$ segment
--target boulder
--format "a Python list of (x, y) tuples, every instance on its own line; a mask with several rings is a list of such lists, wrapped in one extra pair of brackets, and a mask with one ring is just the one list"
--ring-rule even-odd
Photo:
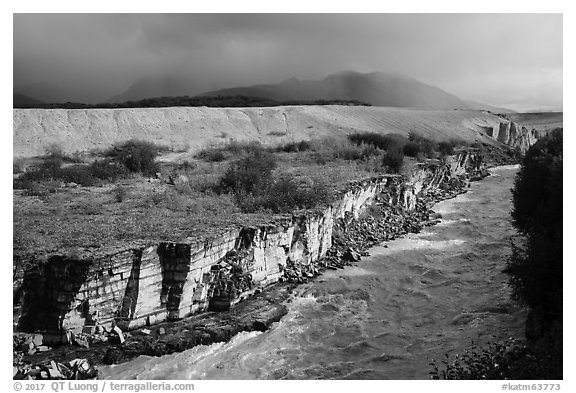
[(361, 257), (361, 255), (358, 251), (353, 248), (349, 247), (344, 253), (342, 257), (343, 260), (351, 262), (355, 262), (360, 261)]
[(96, 332), (97, 327), (95, 325), (92, 325), (88, 326), (84, 326), (82, 330), (82, 333), (86, 334), (91, 335), (95, 334)]
[(115, 334), (118, 339), (119, 343), (122, 344), (125, 342), (125, 338), (123, 333), (121, 329), (117, 326), (115, 326), (112, 330), (112, 334)]
[(78, 345), (85, 348), (89, 348), (89, 343), (86, 337), (82, 335), (75, 335), (73, 338), (73, 342)]

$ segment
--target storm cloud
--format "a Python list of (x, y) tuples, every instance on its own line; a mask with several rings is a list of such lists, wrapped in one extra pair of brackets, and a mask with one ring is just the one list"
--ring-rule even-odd
[(352, 70), (361, 72), (384, 71), (398, 72), (439, 87), (462, 98), (518, 110), (562, 110), (562, 14), (14, 14), (14, 87), (39, 86), (62, 91), (68, 100), (90, 102), (102, 101), (122, 92), (139, 79), (171, 76), (189, 78), (195, 86), (194, 94), (214, 89), (264, 83), (276, 83), (293, 76), (302, 79), (319, 79), (337, 71)]

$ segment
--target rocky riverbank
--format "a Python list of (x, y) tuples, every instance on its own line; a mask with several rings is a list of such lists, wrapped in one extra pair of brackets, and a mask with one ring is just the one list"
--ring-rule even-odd
[[(71, 345), (48, 347), (44, 345), (36, 346), (34, 342), (43, 342), (37, 336), (20, 333), (14, 335), (14, 378), (45, 379), (96, 378), (98, 364), (119, 364), (141, 355), (160, 356), (189, 349), (197, 345), (207, 345), (228, 340), (237, 333), (245, 331), (265, 331), (286, 314), (286, 302), (290, 301), (290, 295), (296, 285), (313, 279), (327, 269), (339, 269), (360, 261), (370, 247), (410, 232), (419, 232), (424, 226), (435, 225), (439, 216), (429, 209), (437, 201), (454, 197), (465, 191), (469, 180), (479, 180), (488, 174), (484, 167), (463, 175), (448, 177), (438, 185), (420, 192), (412, 209), (407, 209), (394, 198), (399, 198), (397, 190), (387, 189), (380, 193), (364, 214), (357, 218), (350, 214), (337, 221), (332, 233), (332, 245), (323, 258), (306, 265), (288, 263), (284, 269), (281, 282), (273, 285), (236, 304), (233, 308), (227, 311), (203, 313), (177, 321), (166, 322), (124, 333), (118, 327), (91, 329), (70, 338)], [(68, 372), (74, 364), (83, 365), (80, 371)]]

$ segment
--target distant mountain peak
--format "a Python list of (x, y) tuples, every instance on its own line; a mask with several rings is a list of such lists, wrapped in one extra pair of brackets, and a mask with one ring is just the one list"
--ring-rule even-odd
[(394, 71), (378, 71), (363, 73), (351, 70), (344, 70), (329, 75), (320, 80), (301, 80), (293, 76), (276, 84), (265, 84), (221, 89), (198, 94), (198, 86), (190, 79), (173, 77), (145, 78), (136, 81), (124, 92), (108, 100), (108, 102), (115, 103), (145, 99), (150, 97), (197, 95), (201, 96), (238, 95), (263, 98), (280, 102), (295, 101), (340, 100), (353, 100), (367, 103), (376, 106), (399, 107), (442, 110), (449, 109), (472, 109), (485, 110), (487, 106), (464, 100), (439, 88)]
[(350, 70), (343, 70), (327, 76), (320, 80), (299, 80), (293, 77), (276, 84), (247, 86), (213, 91), (201, 94), (206, 96), (229, 95), (237, 95), (254, 96), (281, 101), (347, 100), (355, 100), (368, 103), (377, 106), (402, 107), (429, 109), (475, 109), (469, 103), (434, 86), (428, 85), (409, 77), (396, 72), (380, 72), (362, 73)]

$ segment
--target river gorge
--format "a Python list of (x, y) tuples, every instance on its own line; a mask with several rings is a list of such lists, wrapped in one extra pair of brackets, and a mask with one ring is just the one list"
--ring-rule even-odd
[(508, 216), (511, 208), (511, 189), (517, 166), (491, 168), (490, 176), (479, 182), (472, 182), (468, 192), (436, 204), (432, 209), (443, 216), (439, 224), (369, 249), (370, 256), (342, 270), (328, 271), (309, 283), (299, 286), (287, 302), (288, 313), (267, 332), (242, 332), (226, 342), (197, 346), (184, 352), (158, 357), (141, 356), (121, 365), (100, 367), (100, 378), (109, 379), (429, 379), (430, 360), (463, 351), (473, 343), (482, 344), (502, 338), (522, 336), (526, 312), (512, 303), (506, 276), (503, 272), (510, 249), (510, 238), (516, 234)]

